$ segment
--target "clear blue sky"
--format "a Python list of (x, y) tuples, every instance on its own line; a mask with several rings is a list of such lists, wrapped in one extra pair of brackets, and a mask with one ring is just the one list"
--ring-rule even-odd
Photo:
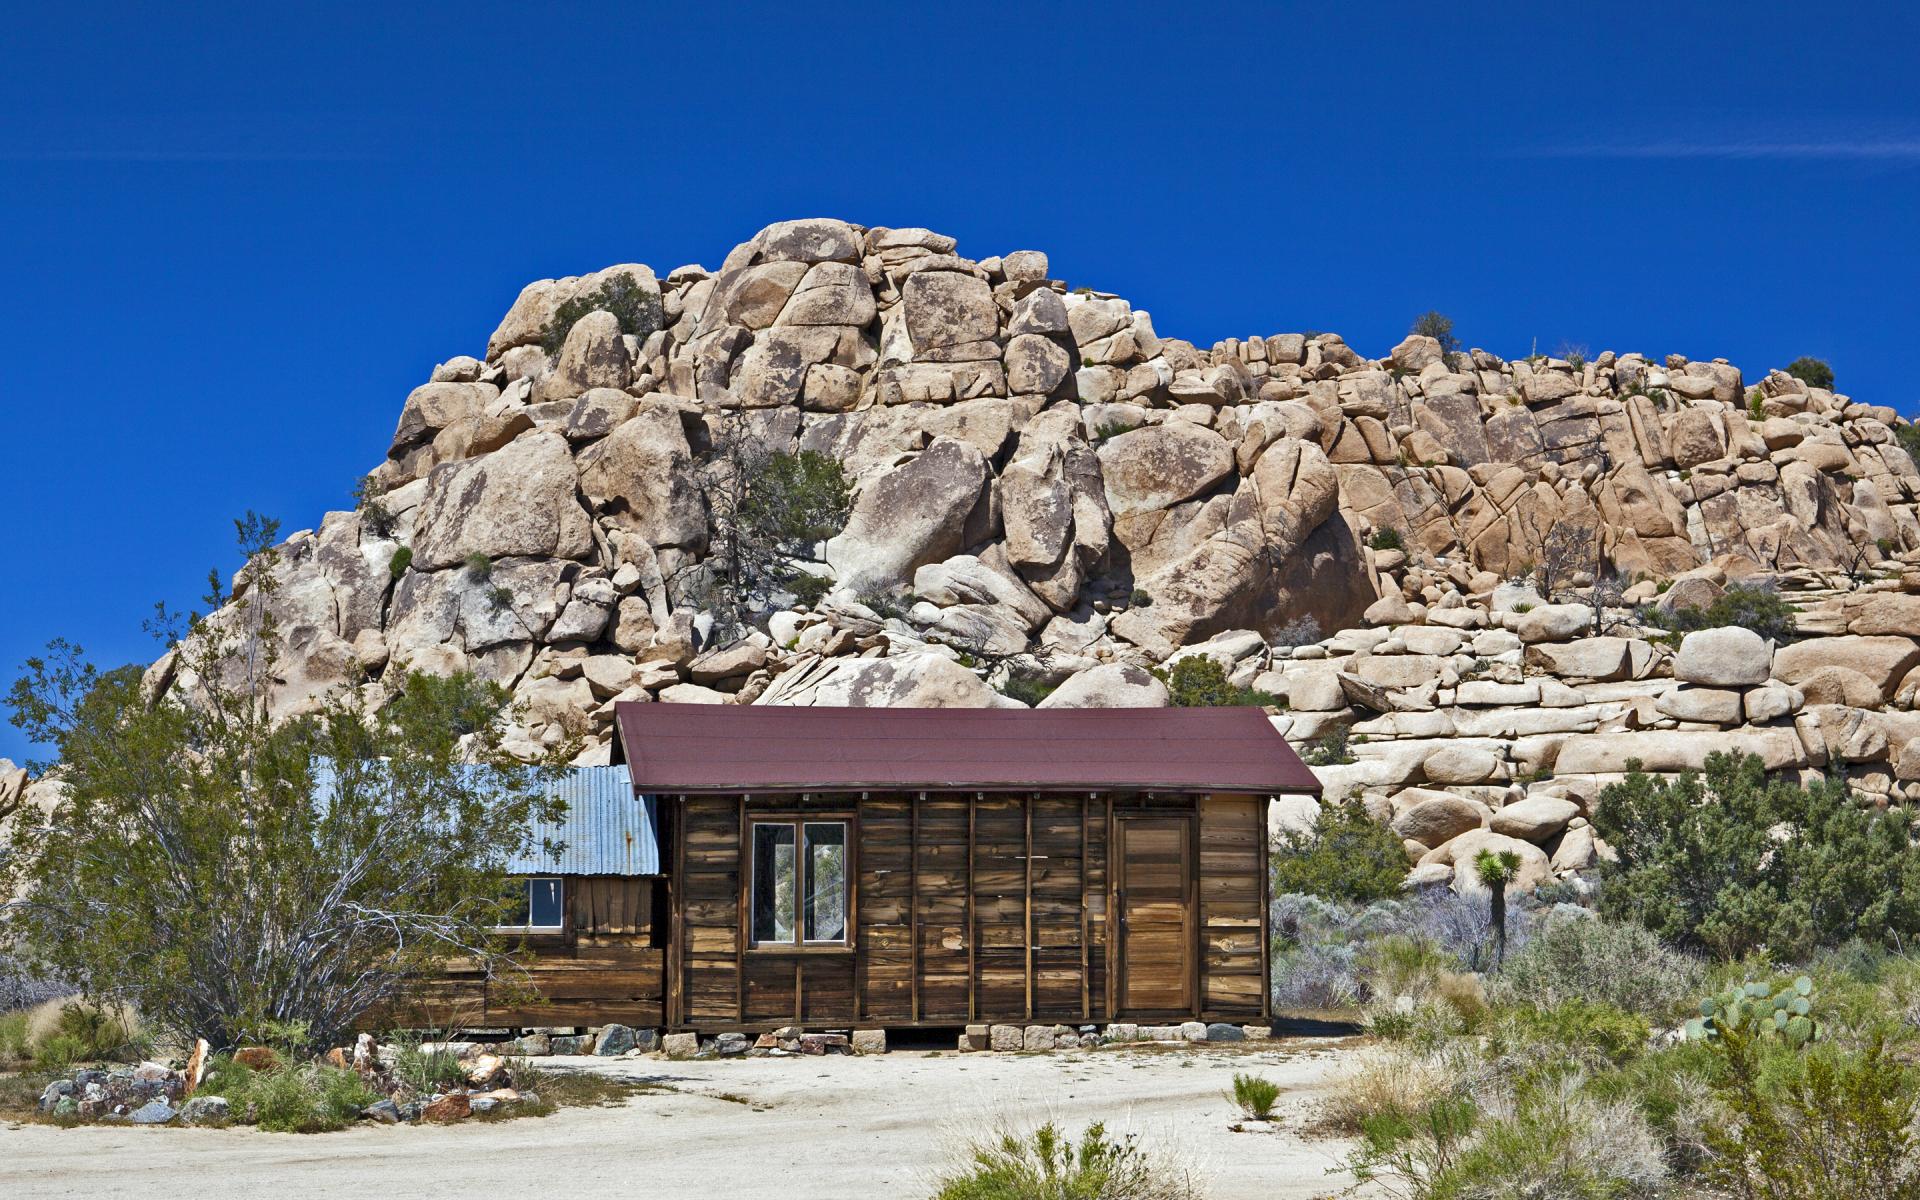
[[(0, 125), (0, 682), (51, 636), (76, 638), (105, 664), (153, 657), (139, 624), (155, 600), (192, 600), (208, 566), (232, 567), (230, 518), (251, 507), (308, 528), (382, 455), (406, 392), (446, 356), (476, 353), (524, 281), (628, 261), (717, 264), (729, 247), (773, 219), (813, 215), (941, 229), (973, 256), (1039, 247), (1061, 278), (1128, 295), (1166, 333), (1206, 343), (1223, 336), (1309, 329), (1340, 331), (1365, 354), (1382, 354), (1425, 308), (1451, 313), (1464, 341), (1510, 356), (1572, 344), (1731, 359), (1753, 374), (1806, 353), (1830, 359), (1843, 391), (1910, 412), (1920, 253), (1920, 91), (1912, 67), (1920, 20), (1910, 5), (1363, 5), (872, 6), (806, 13), (807, 5), (651, 5), (27, 5), (8, 13)], [(0, 755), (28, 749), (8, 726)]]

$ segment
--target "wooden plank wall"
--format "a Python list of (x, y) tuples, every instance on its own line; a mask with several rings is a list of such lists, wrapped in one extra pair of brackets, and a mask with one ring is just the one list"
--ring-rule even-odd
[(843, 799), (835, 811), (853, 811), (851, 912), (857, 950), (815, 947), (799, 951), (748, 948), (741, 908), (744, 819), (772, 805), (743, 811), (739, 797), (686, 798), (678, 869), (683, 913), (674, 935), (683, 939), (673, 971), (679, 994), (669, 1019), (679, 1024), (764, 1026), (796, 1020), (804, 1024), (950, 1025), (982, 1020), (1080, 1023), (1107, 1019), (1107, 815), (1106, 800), (1073, 795), (944, 797), (873, 794)]
[(657, 881), (650, 877), (575, 877), (565, 877), (567, 926), (559, 936), (528, 937), (520, 960), (526, 974), (488, 981), (477, 970), (456, 965), (437, 979), (421, 983), (412, 999), (417, 1019), (424, 1025), (458, 1027), (588, 1026), (617, 1022), (646, 1028), (664, 1023), (665, 951), (655, 945), (654, 903)]
[[(1114, 808), (1109, 799), (1060, 795), (913, 798), (895, 794), (847, 800), (836, 812), (853, 812), (851, 912), (857, 950), (756, 951), (747, 947), (740, 854), (747, 812), (740, 797), (686, 798), (673, 831), (672, 933), (656, 921), (654, 879), (575, 877), (568, 880), (568, 929), (563, 937), (530, 942), (529, 982), (546, 1001), (531, 1004), (524, 988), (506, 988), (457, 971), (419, 989), (438, 1023), (480, 1025), (660, 1024), (770, 1026), (794, 1020), (811, 1025), (949, 1025), (975, 1021), (1103, 1022), (1110, 1019), (1109, 846)], [(1216, 794), (1198, 801), (1198, 982), (1203, 1016), (1250, 1021), (1265, 1016), (1263, 801), (1258, 797)]]
[(1216, 794), (1200, 800), (1198, 876), (1202, 949), (1202, 1004), (1206, 1016), (1232, 1020), (1253, 1020), (1266, 1014), (1263, 904), (1265, 871), (1264, 802), (1260, 797)]

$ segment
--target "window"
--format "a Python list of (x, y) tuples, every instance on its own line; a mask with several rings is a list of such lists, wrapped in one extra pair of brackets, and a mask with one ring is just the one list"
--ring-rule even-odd
[(846, 942), (846, 822), (837, 821), (760, 821), (751, 826), (752, 874), (752, 940), (755, 945)]
[(558, 931), (564, 927), (563, 889), (562, 880), (556, 877), (535, 877), (510, 881), (507, 908), (500, 929), (522, 931)]

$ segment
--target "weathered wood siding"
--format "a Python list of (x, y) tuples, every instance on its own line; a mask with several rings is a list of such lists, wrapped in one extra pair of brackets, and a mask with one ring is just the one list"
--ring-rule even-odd
[[(1114, 821), (1143, 802), (1077, 795), (979, 796), (875, 794), (864, 797), (824, 797), (805, 805), (727, 797), (686, 797), (677, 802), (669, 1024), (707, 1027), (801, 1024), (950, 1025), (973, 1021), (1102, 1022), (1125, 1005), (1109, 989), (1115, 951), (1109, 931), (1113, 881), (1108, 856)], [(1248, 795), (1154, 801), (1152, 812), (1172, 811), (1194, 842), (1186, 860), (1188, 914), (1180, 926), (1183, 1012), (1223, 1019), (1256, 1019), (1264, 1013), (1261, 926), (1264, 865), (1259, 838), (1263, 800)], [(848, 821), (851, 947), (751, 947), (746, 917), (746, 841), (748, 818), (799, 812)]]
[(1263, 1017), (1268, 1013), (1264, 914), (1266, 882), (1264, 798), (1236, 795), (1215, 795), (1200, 800), (1198, 888), (1202, 945), (1202, 998), (1205, 1014), (1228, 1019)]
[(477, 1027), (624, 1024), (646, 1027), (664, 1023), (665, 950), (656, 945), (655, 896), (660, 884), (652, 877), (563, 877), (567, 922), (561, 933), (527, 938), (521, 960), (526, 975), (488, 982), (477, 971), (456, 966), (440, 978), (421, 985), (414, 998), (422, 1023)]

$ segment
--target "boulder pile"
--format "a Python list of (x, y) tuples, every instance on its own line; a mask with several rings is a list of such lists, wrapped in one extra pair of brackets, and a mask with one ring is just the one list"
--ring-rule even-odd
[[(524, 754), (583, 737), (583, 762), (606, 761), (616, 701), (908, 706), (1163, 705), (1169, 695), (1152, 671), (1201, 647), (1290, 701), (1283, 725), (1303, 745), (1350, 726), (1360, 759), (1328, 776), (1377, 800), (1437, 876), (1470, 811), (1482, 838), (1513, 838), (1568, 866), (1588, 852), (1573, 782), (1617, 772), (1629, 753), (1662, 770), (1696, 764), (1708, 744), (1751, 746), (1777, 766), (1845, 764), (1869, 793), (1898, 798), (1920, 769), (1920, 749), (1903, 768), (1908, 659), (1920, 597), (1869, 582), (1920, 552), (1920, 472), (1901, 444), (1902, 417), (1776, 370), (1752, 381), (1727, 362), (1613, 353), (1508, 360), (1415, 335), (1370, 358), (1334, 334), (1275, 333), (1201, 346), (1166, 335), (1124, 298), (1052, 278), (1047, 255), (1030, 249), (972, 259), (935, 231), (811, 219), (771, 224), (709, 268), (624, 265), (526, 286), (478, 355), (449, 358), (406, 398), (387, 454), (363, 482), (362, 503), (286, 540), (273, 604), (289, 648), (274, 710), (302, 712), (327, 690), (407, 668), (474, 671), (511, 689), (521, 715), (509, 743)], [(698, 584), (717, 532), (698, 469), (720, 442), (743, 434), (774, 450), (830, 455), (852, 481), (851, 518), (805, 562), (823, 597), (777, 596), (744, 639), (718, 638)], [(1834, 645), (1761, 647), (1727, 634), (1679, 652), (1556, 603), (1597, 578), (1634, 584), (1622, 599), (1693, 605), (1731, 583), (1762, 575), (1821, 602), (1800, 627)], [(194, 686), (171, 653), (148, 672), (152, 690)]]
[[(1484, 848), (1514, 850), (1522, 859), (1521, 887), (1577, 877), (1608, 851), (1585, 819), (1602, 787), (1623, 777), (1630, 761), (1661, 775), (1700, 769), (1717, 750), (1759, 755), (1769, 770), (1844, 777), (1863, 804), (1920, 804), (1920, 572), (1858, 586), (1810, 570), (1766, 578), (1797, 610), (1795, 639), (1779, 645), (1739, 625), (1701, 629), (1678, 637), (1641, 623), (1634, 609), (1592, 606), (1549, 603), (1483, 575), (1415, 610), (1415, 620), (1356, 627), (1309, 645), (1271, 650), (1259, 669), (1242, 668), (1238, 677), (1289, 702), (1273, 722), (1304, 750), (1344, 741), (1342, 760), (1317, 769), (1330, 797), (1357, 797), (1404, 840), (1416, 883), (1478, 888), (1476, 875), (1455, 870)], [(1687, 572), (1663, 594), (1722, 591), (1729, 570), (1748, 568), (1746, 587), (1756, 586), (1748, 563), (1736, 559)], [(1271, 822), (1279, 830), (1304, 828), (1319, 806), (1294, 798), (1275, 804)]]

